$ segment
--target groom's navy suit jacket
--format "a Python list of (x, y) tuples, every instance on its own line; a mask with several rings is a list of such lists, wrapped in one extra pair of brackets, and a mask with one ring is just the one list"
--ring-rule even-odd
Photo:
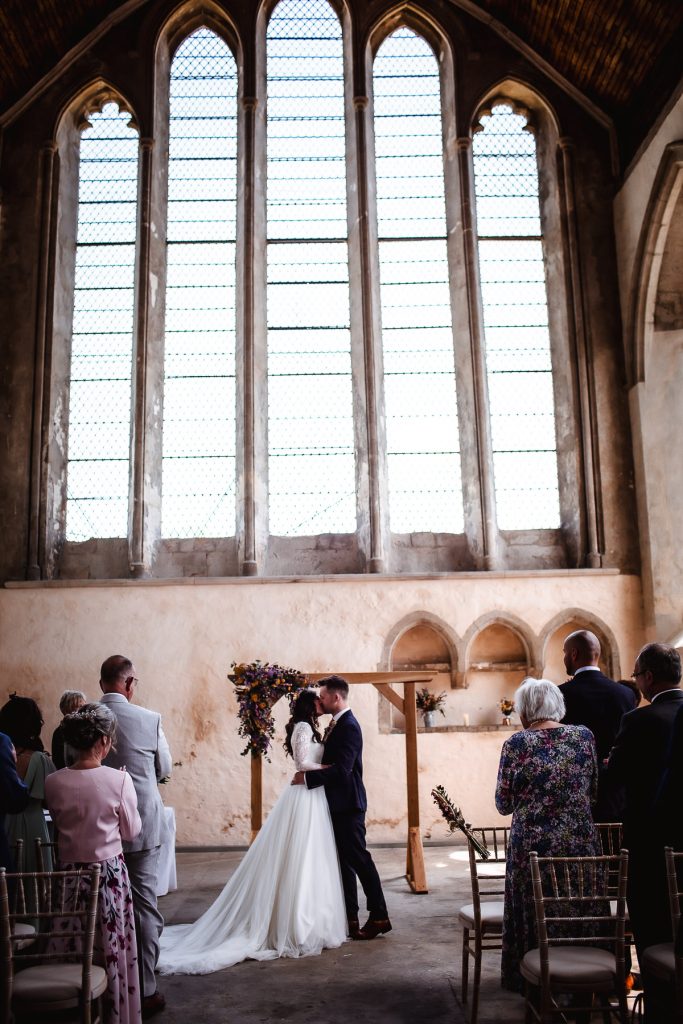
[(361, 729), (351, 710), (347, 710), (337, 721), (324, 746), (323, 762), (330, 766), (324, 769), (306, 772), (306, 787), (312, 789), (324, 786), (331, 813), (341, 813), (367, 810), (367, 802), (362, 773), (362, 751), (363, 743)]

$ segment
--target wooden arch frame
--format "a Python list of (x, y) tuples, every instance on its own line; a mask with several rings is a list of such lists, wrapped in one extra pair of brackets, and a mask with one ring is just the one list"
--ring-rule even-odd
[[(370, 684), (405, 716), (407, 812), (408, 826), (406, 861), (406, 876), (409, 886), (415, 893), (424, 894), (428, 892), (424, 862), (424, 855), (420, 830), (417, 749), (417, 723), (415, 693), (416, 684), (428, 685), (432, 678), (432, 672), (390, 672), (344, 673), (305, 673), (308, 683), (314, 683), (331, 674), (341, 674), (350, 685)], [(262, 782), (263, 760), (261, 756), (250, 757), (251, 773), (251, 836), (252, 842), (262, 826)], [(394, 690), (391, 684), (403, 684), (403, 698)]]

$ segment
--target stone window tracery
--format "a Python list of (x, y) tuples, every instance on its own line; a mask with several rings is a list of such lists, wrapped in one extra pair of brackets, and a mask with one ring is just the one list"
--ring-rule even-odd
[[(105, 545), (119, 539), (110, 575), (122, 575), (122, 557), (133, 575), (467, 570), (565, 565), (581, 543), (579, 511), (566, 515), (581, 467), (574, 439), (566, 430), (574, 415), (562, 256), (548, 269), (543, 246), (559, 244), (563, 199), (550, 155), (558, 137), (530, 102), (529, 110), (504, 88), (477, 111), (472, 135), (456, 131), (453, 56), (445, 37), (410, 13), (376, 26), (364, 52), (365, 78), (353, 75), (353, 15), (340, 0), (281, 0), (262, 9), (257, 20), (255, 72), (246, 80), (243, 40), (217, 9), (204, 25), (194, 8), (185, 35), (180, 8), (170, 21), (152, 137), (129, 139), (141, 167), (126, 243), (130, 247), (127, 354), (129, 370), (112, 434), (117, 446), (90, 459), (117, 466), (117, 494), (73, 489), (90, 456), (79, 454), (79, 376), (70, 379), (67, 527), (55, 515), (51, 551), (68, 573), (87, 556), (73, 545), (96, 538)], [(78, 369), (81, 289), (76, 268), (73, 349)], [(98, 504), (118, 520), (90, 525), (81, 510)]]

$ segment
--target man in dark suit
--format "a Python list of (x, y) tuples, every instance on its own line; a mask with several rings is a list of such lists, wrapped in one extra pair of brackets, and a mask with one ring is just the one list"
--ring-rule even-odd
[[(320, 681), (319, 699), (323, 712), (333, 716), (325, 735), (323, 761), (326, 767), (317, 771), (296, 773), (292, 784), (304, 784), (310, 789), (324, 786), (330, 810), (340, 864), (350, 937), (360, 939), (371, 939), (392, 929), (377, 869), (366, 846), (365, 831), (365, 816), (367, 801), (362, 774), (362, 735), (360, 726), (348, 705), (349, 682), (338, 676), (330, 676)], [(369, 918), (363, 929), (359, 928), (357, 877), (366, 895)]]
[(565, 702), (566, 712), (563, 720), (565, 724), (586, 726), (594, 735), (599, 766), (597, 803), (593, 811), (594, 820), (598, 822), (622, 821), (624, 796), (623, 787), (612, 782), (605, 769), (605, 763), (619, 729), (623, 715), (634, 708), (634, 696), (629, 688), (610, 679), (601, 672), (598, 666), (601, 651), (599, 639), (589, 630), (580, 630), (570, 634), (565, 640), (563, 650), (566, 671), (573, 678), (559, 686)]
[[(664, 855), (664, 839), (656, 805), (668, 757), (677, 715), (683, 707), (683, 692), (680, 688), (681, 660), (676, 649), (666, 644), (650, 643), (640, 650), (632, 674), (649, 705), (636, 709), (625, 715), (610, 756), (608, 767), (609, 774), (624, 784), (626, 795), (623, 843), (630, 853), (627, 897), (630, 921), (639, 957), (648, 946), (671, 941), (672, 936)], [(667, 1022), (669, 1018), (661, 987), (643, 971), (648, 1022)]]

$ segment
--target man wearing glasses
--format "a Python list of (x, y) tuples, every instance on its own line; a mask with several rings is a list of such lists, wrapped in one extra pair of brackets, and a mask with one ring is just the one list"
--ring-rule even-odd
[(135, 840), (123, 843), (124, 855), (132, 887), (141, 984), (142, 1016), (148, 1018), (164, 1009), (165, 999), (156, 987), (155, 970), (159, 954), (159, 939), (164, 925), (157, 904), (156, 887), (160, 847), (167, 834), (163, 805), (157, 784), (170, 776), (172, 768), (171, 754), (162, 727), (160, 714), (131, 703), (138, 683), (132, 661), (120, 655), (108, 657), (101, 667), (100, 684), (103, 694), (102, 701), (117, 717), (117, 730), (114, 746), (104, 762), (108, 767), (127, 769), (135, 788), (142, 825), (142, 830)]

